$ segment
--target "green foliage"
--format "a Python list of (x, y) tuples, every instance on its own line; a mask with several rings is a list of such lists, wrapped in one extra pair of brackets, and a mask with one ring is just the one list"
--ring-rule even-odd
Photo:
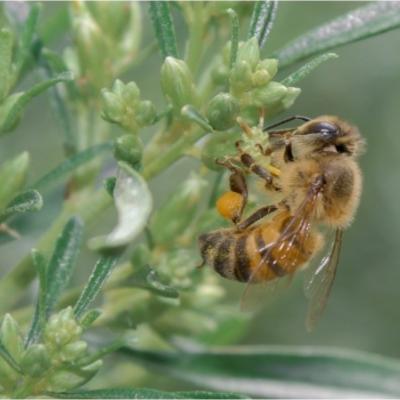
[[(0, 134), (21, 135), (21, 143), (25, 146), (24, 137), (16, 129), (25, 109), (37, 95), (47, 91), (61, 130), (65, 158), (39, 178), (28, 170), (37, 167), (24, 147), (19, 155), (9, 154), (0, 165), (0, 241), (38, 233), (37, 244), (0, 281), (0, 397), (107, 398), (242, 398), (241, 394), (267, 397), (379, 395), (399, 395), (397, 362), (359, 354), (311, 349), (268, 348), (191, 351), (177, 348), (177, 336), (189, 337), (196, 345), (233, 344), (246, 332), (249, 318), (238, 313), (216, 274), (209, 269), (196, 268), (200, 262), (197, 240), (200, 233), (224, 226), (213, 205), (222, 188), (223, 173), (215, 161), (236, 153), (235, 141), (241, 140), (243, 148), (255, 157), (260, 156), (256, 143), (268, 146), (268, 138), (263, 131), (263, 123), (290, 108), (301, 92), (295, 85), (322, 63), (337, 57), (335, 53), (316, 54), (399, 27), (399, 6), (394, 3), (370, 3), (296, 39), (274, 54), (262, 55), (263, 48), (273, 28), (278, 2), (235, 3), (157, 2), (146, 3), (76, 2), (61, 4), (53, 20), (40, 15), (45, 5), (22, 5), (24, 12), (12, 12), (8, 3), (3, 3), (0, 21)], [(153, 367), (171, 374), (169, 385), (185, 382), (218, 392), (145, 390), (138, 374), (126, 374), (131, 378), (122, 385), (113, 385), (113, 368), (105, 368), (105, 375), (92, 382), (108, 353), (115, 353), (115, 369), (125, 367), (118, 348), (133, 365), (144, 364), (147, 382), (153, 382)], [(147, 61), (157, 43), (161, 53), (159, 98), (153, 102), (138, 89), (146, 87), (140, 75), (123, 83), (120, 75)], [(187, 155), (197, 160), (178, 185), (164, 178), (169, 191), (163, 201), (152, 200), (162, 173)], [(33, 231), (28, 212), (53, 208), (54, 220), (46, 232)], [(188, 35), (182, 55), (177, 43), (172, 11), (186, 22)], [(148, 6), (155, 34), (150, 43), (142, 46), (144, 12)], [(312, 55), (318, 56), (278, 82), (282, 68)], [(78, 257), (82, 246), (97, 259), (90, 276), (85, 261)], [(108, 232), (106, 213), (114, 207), (118, 221), (109, 234), (92, 237), (100, 232)], [(56, 186), (64, 188), (63, 198), (46, 194)], [(36, 277), (40, 284), (36, 295), (27, 289)], [(208, 53), (203, 40), (215, 41), (217, 48)], [(39, 71), (40, 83), (26, 84), (24, 77), (36, 79)], [(51, 39), (73, 37), (54, 46)], [(79, 285), (79, 276), (89, 276), (86, 285)], [(216, 179), (211, 191), (207, 189), (209, 177)], [(49, 50), (69, 43), (62, 51)], [(102, 339), (117, 335), (106, 345)], [(30, 135), (40, 134), (32, 125)], [(86, 331), (94, 329), (95, 333), (83, 337)], [(91, 390), (100, 382), (103, 389)], [(246, 38), (241, 32), (249, 25)], [(156, 108), (164, 96), (165, 102)]]
[(206, 387), (222, 390), (228, 388), (233, 391), (263, 398), (299, 398), (312, 396), (317, 398), (334, 397), (397, 397), (400, 392), (398, 378), (400, 371), (400, 362), (391, 359), (355, 351), (310, 347), (257, 346), (253, 348), (241, 347), (222, 349), (189, 349), (173, 353), (152, 352), (137, 350), (121, 350), (151, 367), (160, 369), (165, 373), (196, 384), (203, 382)]

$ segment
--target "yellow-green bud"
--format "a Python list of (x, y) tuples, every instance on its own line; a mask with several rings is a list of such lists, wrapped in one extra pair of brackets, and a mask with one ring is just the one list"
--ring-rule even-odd
[(236, 123), (236, 119), (240, 111), (240, 107), (238, 102), (233, 96), (228, 93), (221, 93), (217, 95), (209, 102), (207, 112), (207, 117), (212, 127), (217, 130), (226, 130), (232, 127)]
[(252, 38), (245, 42), (240, 43), (237, 55), (237, 61), (246, 61), (250, 66), (253, 71), (255, 69), (260, 59), (260, 52), (258, 43), (256, 37), (252, 37)]
[(11, 159), (6, 161), (0, 165), (0, 180), (1, 184), (0, 189), (0, 210), (6, 207), (7, 205), (17, 193), (18, 193), (25, 183), (26, 178), (29, 166), (29, 153), (24, 152)]
[(45, 327), (43, 336), (45, 345), (50, 349), (57, 350), (61, 348), (67, 344), (78, 340), (83, 331), (75, 319), (73, 311), (71, 307), (67, 308), (62, 310), (58, 313), (51, 316)]
[(87, 346), (88, 347), (86, 342), (81, 340), (79, 340), (68, 344), (64, 346), (62, 350), (59, 354), (60, 358), (62, 361), (71, 362), (80, 358), (84, 355), (87, 350)]
[(163, 92), (167, 99), (174, 106), (174, 111), (180, 114), (181, 109), (184, 105), (189, 104), (195, 105), (196, 101), (196, 93), (191, 73), (185, 62), (170, 56), (165, 59), (165, 60), (161, 68), (161, 84)]
[(285, 96), (282, 100), (282, 104), (285, 110), (291, 107), (301, 92), (301, 90), (300, 88), (292, 87), (288, 87), (287, 90), (287, 92)]
[(252, 81), (253, 85), (259, 87), (259, 86), (263, 86), (269, 83), (271, 79), (271, 77), (267, 70), (261, 69), (262, 70), (257, 70), (253, 73), (252, 77)]
[(218, 171), (224, 168), (216, 163), (216, 159), (221, 159), (226, 156), (236, 154), (237, 151), (235, 146), (235, 142), (241, 138), (240, 133), (238, 132), (221, 132), (211, 136), (207, 141), (203, 147), (201, 157), (202, 161), (209, 169)]
[(124, 129), (132, 133), (137, 133), (138, 129), (144, 126), (154, 123), (156, 115), (156, 109), (152, 102), (146, 100), (144, 101), (140, 100), (140, 91), (135, 82), (130, 82), (126, 84), (117, 79), (114, 83), (111, 91), (104, 89), (102, 90), (103, 108), (102, 117), (109, 122), (118, 124)]
[(288, 90), (285, 86), (277, 82), (271, 82), (266, 86), (261, 88), (255, 89), (251, 94), (253, 106), (254, 105), (258, 107), (263, 107), (267, 108), (268, 107), (273, 106), (282, 100), (285, 96)]
[(27, 349), (25, 353), (21, 362), (21, 367), (25, 374), (34, 377), (38, 377), (42, 375), (49, 369), (51, 365), (51, 361), (48, 352), (46, 348), (43, 344), (34, 344)]
[(119, 161), (123, 161), (127, 163), (136, 170), (139, 166), (141, 161), (143, 150), (143, 145), (139, 137), (135, 135), (127, 134), (117, 138), (114, 144), (114, 157)]
[(246, 61), (237, 61), (234, 65), (231, 71), (230, 76), (230, 84), (233, 94), (244, 92), (250, 90), (252, 87), (252, 73), (250, 64)]
[(275, 76), (278, 70), (278, 60), (276, 59), (262, 59), (258, 64), (256, 68), (257, 71), (262, 70), (266, 70), (271, 78), (271, 79)]
[(89, 93), (96, 94), (99, 88), (109, 85), (111, 79), (113, 75), (112, 61), (115, 49), (107, 36), (101, 29), (88, 10), (85, 4), (80, 1), (71, 2), (72, 23), (72, 27), (79, 60), (80, 70), (85, 79), (86, 84), (89, 84)]

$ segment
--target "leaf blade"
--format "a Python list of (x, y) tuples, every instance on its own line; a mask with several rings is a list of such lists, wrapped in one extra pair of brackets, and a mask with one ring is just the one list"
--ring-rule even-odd
[(83, 226), (82, 222), (77, 217), (72, 217), (66, 224), (57, 241), (47, 269), (47, 283), (46, 304), (46, 318), (48, 317), (58, 300), (61, 293), (65, 288), (69, 282), (73, 271), (80, 247), (82, 238)]
[(168, 2), (160, 1), (152, 1), (149, 6), (149, 11), (153, 26), (158, 42), (163, 59), (169, 56), (172, 56), (178, 59), (178, 55), (176, 39), (174, 27), (170, 11)]
[(320, 65), (325, 62), (332, 59), (338, 58), (338, 55), (335, 53), (325, 53), (321, 55), (314, 58), (309, 62), (302, 66), (287, 77), (281, 81), (281, 84), (288, 86), (292, 86), (304, 78)]
[(177, 353), (148, 352), (134, 349), (123, 349), (125, 355), (130, 354), (137, 360), (143, 361), (148, 366), (167, 373), (173, 377), (216, 390), (227, 390), (262, 397), (302, 398), (363, 397), (400, 396), (400, 363), (395, 360), (363, 352), (319, 347), (258, 346), (206, 349), (191, 347)]
[(400, 3), (396, 2), (373, 2), (373, 3), (360, 7), (345, 14), (309, 31), (290, 42), (273, 55), (280, 60), (280, 67), (285, 67), (310, 56), (350, 43), (364, 39), (400, 27)]
[(15, 196), (13, 200), (9, 203), (5, 209), (0, 212), (0, 222), (2, 222), (6, 219), (18, 214), (24, 213), (32, 211), (37, 211), (41, 209), (43, 205), (43, 201), (42, 197), (38, 191), (34, 190), (27, 190)]
[(74, 307), (74, 313), (76, 318), (80, 319), (88, 308), (97, 295), (100, 291), (105, 282), (119, 258), (119, 255), (103, 255), (97, 262), (89, 279)]
[(248, 39), (249, 39), (255, 36), (261, 49), (264, 45), (272, 29), (273, 24), (275, 20), (278, 6), (278, 1), (257, 1), (254, 6), (251, 18), (248, 34)]

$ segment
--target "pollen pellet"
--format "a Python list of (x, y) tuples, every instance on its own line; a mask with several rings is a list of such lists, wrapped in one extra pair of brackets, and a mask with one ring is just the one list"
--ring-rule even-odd
[(232, 220), (238, 216), (243, 205), (244, 200), (242, 195), (236, 192), (228, 191), (221, 196), (217, 201), (216, 206), (219, 213), (225, 218)]

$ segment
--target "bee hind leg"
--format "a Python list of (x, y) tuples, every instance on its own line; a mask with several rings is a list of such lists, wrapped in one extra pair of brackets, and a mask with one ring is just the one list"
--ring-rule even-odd
[(223, 194), (217, 201), (217, 208), (220, 214), (224, 217), (231, 220), (234, 224), (238, 224), (241, 220), (248, 198), (248, 192), (246, 180), (243, 172), (232, 164), (229, 160), (216, 160), (217, 164), (221, 165), (229, 169), (231, 172), (229, 179), (230, 185), (230, 191)]
[(244, 230), (250, 226), (263, 218), (278, 209), (278, 206), (274, 205), (270, 205), (268, 206), (264, 206), (257, 210), (247, 218), (238, 224), (237, 227), (240, 230)]

